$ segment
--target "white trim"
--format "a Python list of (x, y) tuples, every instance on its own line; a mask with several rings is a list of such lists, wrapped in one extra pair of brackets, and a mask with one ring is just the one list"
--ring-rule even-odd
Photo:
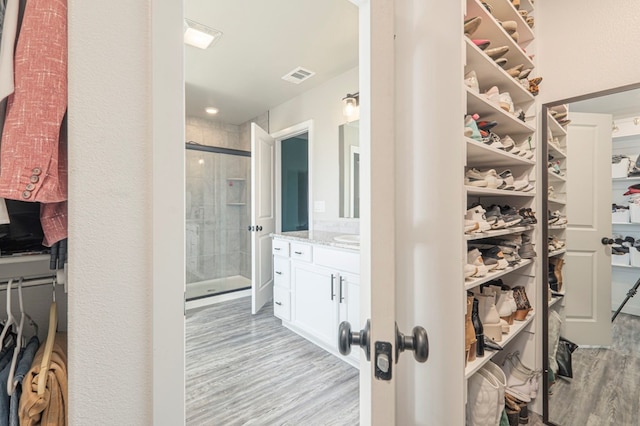
[(196, 309), (220, 303), (224, 302), (238, 299), (246, 297), (251, 297), (251, 289), (246, 289), (227, 293), (186, 302), (185, 307), (187, 312)]
[(275, 185), (276, 221), (276, 233), (282, 232), (281, 225), (281, 220), (282, 216), (281, 207), (281, 157), (281, 141), (306, 133), (308, 136), (308, 213), (309, 231), (313, 231), (313, 154), (314, 126), (313, 119), (311, 119), (270, 134), (275, 139), (276, 149), (275, 171), (276, 171)]
[(360, 151), (359, 146), (350, 145), (349, 166), (350, 171), (349, 184), (349, 191), (350, 189), (349, 198), (349, 212), (348, 216), (354, 219), (355, 213), (355, 173), (354, 169), (355, 159), (355, 154), (359, 155)]

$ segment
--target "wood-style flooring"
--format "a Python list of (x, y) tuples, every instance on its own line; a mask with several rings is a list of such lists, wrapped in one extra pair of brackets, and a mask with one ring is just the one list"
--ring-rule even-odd
[(572, 354), (573, 379), (559, 380), (552, 387), (553, 394), (549, 398), (550, 412), (549, 419), (557, 425), (568, 426), (605, 426), (609, 425), (624, 426), (640, 425), (640, 317), (620, 313), (613, 325), (613, 346), (608, 349), (599, 349), (579, 348)]
[(187, 425), (197, 426), (214, 425), (306, 425), (356, 425), (359, 421), (359, 385), (358, 370), (287, 329), (273, 315), (272, 306), (266, 306), (257, 315), (251, 316), (251, 298), (243, 298), (188, 312), (186, 323), (186, 407)]

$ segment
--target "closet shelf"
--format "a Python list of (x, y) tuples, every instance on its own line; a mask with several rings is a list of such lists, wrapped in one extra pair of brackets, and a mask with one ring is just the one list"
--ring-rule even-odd
[(554, 143), (550, 141), (547, 141), (550, 153), (553, 153), (554, 158), (557, 159), (566, 158), (566, 154), (564, 150), (562, 150), (559, 146)]
[(555, 230), (566, 229), (567, 227), (567, 225), (551, 225), (547, 228), (550, 230)]
[(554, 180), (559, 181), (566, 182), (566, 177), (564, 176), (558, 175), (558, 174), (554, 172), (548, 171), (549, 177), (550, 180)]
[(489, 101), (483, 96), (476, 93), (465, 85), (467, 94), (467, 114), (473, 114), (478, 113), (481, 120), (493, 121), (497, 121), (498, 125), (494, 128), (496, 133), (503, 136), (508, 134), (514, 137), (514, 135), (529, 135), (535, 131), (535, 128), (529, 124), (522, 121), (512, 114), (511, 114)]
[(611, 266), (614, 267), (620, 268), (633, 269), (640, 269), (640, 266), (623, 265), (617, 264), (613, 264), (612, 262)]
[(470, 138), (465, 138), (467, 150), (467, 167), (483, 168), (488, 167), (490, 168), (516, 166), (522, 165), (529, 166), (535, 165), (535, 161), (521, 157), (502, 150), (489, 147), (488, 145)]
[(238, 178), (234, 177), (230, 177), (225, 179), (228, 181), (246, 181), (246, 179), (244, 178), (236, 177)]
[(465, 74), (471, 71), (475, 71), (478, 77), (478, 81), (481, 91), (484, 92), (493, 86), (497, 86), (502, 91), (508, 91), (514, 103), (520, 106), (524, 109), (533, 103), (535, 99), (533, 95), (523, 86), (506, 72), (503, 68), (498, 65), (490, 58), (468, 38), (465, 37), (467, 62), (465, 66)]
[(497, 230), (487, 231), (480, 233), (466, 234), (464, 238), (468, 241), (471, 241), (489, 238), (499, 236), (512, 234), (519, 233), (527, 231), (534, 229), (534, 226), (530, 225), (528, 226), (516, 226), (504, 229)]
[(612, 225), (617, 226), (640, 226), (640, 223), (622, 222), (612, 222)]
[(552, 135), (558, 137), (566, 136), (567, 132), (551, 114), (547, 114), (548, 122), (548, 126), (551, 130)]
[(482, 284), (503, 276), (510, 273), (518, 270), (524, 267), (533, 263), (532, 259), (523, 259), (520, 263), (512, 267), (509, 267), (505, 269), (494, 272), (489, 272), (486, 276), (482, 277), (465, 280), (464, 286), (465, 290), (469, 290)]
[(511, 37), (502, 27), (491, 13), (483, 6), (479, 0), (469, 0), (467, 3), (467, 12), (465, 19), (477, 16), (481, 17), (483, 22), (473, 35), (473, 38), (491, 40), (491, 47), (509, 46), (509, 51), (503, 56), (508, 60), (507, 67), (523, 64), (523, 68), (534, 68), (534, 64), (527, 54)]
[(566, 253), (566, 248), (561, 248), (563, 249), (555, 250), (553, 251), (548, 253), (548, 257), (553, 257)]
[(465, 186), (468, 195), (481, 196), (504, 196), (527, 197), (535, 197), (535, 191), (524, 192), (520, 191), (506, 190), (492, 189), (476, 187), (469, 186)]
[[(502, 336), (502, 341), (497, 343), (504, 347), (514, 338), (525, 329), (525, 327), (531, 323), (535, 315), (533, 311), (529, 313), (524, 321), (515, 321), (510, 327), (510, 332)], [(490, 360), (492, 359), (494, 355), (499, 353), (485, 350), (485, 356), (476, 358), (475, 360), (467, 364), (465, 371), (465, 378), (468, 379)]]
[(640, 181), (640, 176), (634, 176), (636, 177), (617, 178), (612, 178), (612, 181), (615, 182), (636, 182)]
[(552, 298), (548, 303), (548, 307), (552, 307), (553, 306), (561, 300), (564, 298), (562, 297), (552, 297)]
[(19, 255), (0, 257), (0, 281), (4, 282), (12, 278), (41, 276), (54, 275), (56, 272), (49, 270), (50, 258), (50, 254), (25, 254), (23, 255)]
[(553, 198), (549, 197), (548, 200), (548, 202), (564, 205), (566, 205), (566, 200), (556, 199), (558, 198)]
[(534, 38), (534, 34), (532, 28), (528, 26), (523, 18), (510, 1), (498, 0), (485, 0), (492, 8), (493, 13), (499, 20), (504, 21), (511, 20), (516, 22), (519, 36), (518, 44), (522, 46), (528, 45)]

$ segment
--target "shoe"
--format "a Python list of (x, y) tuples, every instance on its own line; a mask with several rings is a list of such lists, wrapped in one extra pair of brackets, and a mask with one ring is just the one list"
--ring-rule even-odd
[(497, 266), (494, 268), (497, 270), (504, 270), (509, 266), (507, 261), (505, 260), (504, 255), (498, 246), (493, 246), (489, 248), (480, 248), (481, 254), (482, 252), (482, 257), (485, 263), (489, 260), (493, 259), (497, 261)]
[(542, 81), (542, 77), (537, 77), (532, 79), (528, 80), (528, 89), (531, 94), (535, 96), (539, 94), (539, 85)]
[[(490, 169), (485, 171), (481, 171), (477, 169), (473, 168), (468, 170), (465, 174), (465, 185), (467, 180), (472, 181), (479, 182), (483, 181), (487, 182), (486, 187), (492, 189), (496, 189), (502, 185), (502, 179), (498, 175), (495, 169)], [(480, 184), (478, 185), (472, 185), (475, 186), (483, 186)]]
[(492, 121), (480, 120), (482, 121), (477, 121), (477, 125), (480, 130), (483, 130), (488, 132), (499, 123), (496, 121)]
[(464, 34), (468, 37), (470, 37), (479, 27), (482, 22), (482, 18), (480, 16), (476, 16), (465, 21), (464, 24)]
[(479, 315), (479, 302), (473, 295), (469, 297), (471, 297), (472, 301), (471, 316), (471, 320), (475, 338), (476, 342), (475, 349), (475, 356), (480, 357), (484, 356), (485, 339), (484, 332), (484, 328)]
[(464, 82), (467, 87), (468, 87), (474, 92), (479, 94), (479, 85), (476, 73), (474, 70), (470, 70), (465, 76)]
[(491, 228), (495, 230), (496, 229), (501, 229), (506, 227), (506, 224), (502, 217), (502, 215), (500, 211), (500, 207), (496, 205), (492, 205), (488, 210), (487, 209), (485, 214), (487, 221), (491, 223)]
[(532, 159), (534, 156), (534, 154), (531, 147), (531, 137), (528, 137), (526, 141), (521, 144), (517, 146), (519, 150), (519, 154), (518, 155), (523, 157), (526, 159)]
[(507, 63), (508, 62), (507, 58), (501, 57), (495, 60), (495, 61), (497, 65), (504, 68), (504, 67)]
[(519, 41), (519, 33), (516, 31), (512, 33), (511, 32), (510, 36), (514, 41), (517, 44)]
[(476, 358), (476, 349), (477, 339), (475, 330), (472, 322), (473, 296), (467, 296), (467, 308), (465, 316), (465, 367), (467, 362), (473, 362)]
[(495, 307), (494, 295), (486, 294), (474, 294), (479, 303), (479, 316), (481, 323), (482, 321), (484, 335), (494, 341), (499, 342), (502, 340), (502, 326), (498, 312)]
[(501, 46), (499, 47), (487, 49), (484, 51), (490, 58), (495, 60), (502, 57), (503, 56), (509, 51), (509, 47), (507, 46)]
[(503, 219), (508, 226), (514, 226), (520, 224), (522, 221), (522, 217), (518, 213), (515, 208), (506, 205), (500, 208)]
[(500, 95), (499, 90), (497, 86), (493, 86), (484, 93), (484, 97), (490, 102), (497, 106), (501, 105), (500, 104)]
[(470, 233), (477, 232), (479, 229), (479, 224), (473, 220), (469, 220), (465, 219), (464, 232), (466, 233)]
[(476, 46), (482, 50), (485, 50), (490, 44), (491, 43), (490, 40), (486, 39), (473, 39), (472, 41)]
[(478, 272), (478, 268), (476, 266), (468, 264), (465, 264), (464, 267), (464, 275), (465, 279), (468, 278), (474, 277)]
[(505, 403), (505, 412), (510, 426), (519, 426), (519, 420), (520, 408), (519, 404), (512, 399), (510, 395), (506, 394), (504, 399)]
[(527, 16), (525, 20), (525, 21), (530, 28), (533, 28), (535, 23), (534, 19), (535, 18), (531, 16)]
[(537, 219), (535, 218), (535, 214), (533, 213), (531, 208), (522, 208), (520, 209), (519, 209), (518, 213), (522, 219), (521, 223), (524, 225), (532, 225), (537, 223)]
[(473, 206), (467, 210), (465, 217), (466, 220), (475, 221), (478, 225), (478, 229), (474, 232), (482, 232), (490, 230), (491, 228), (490, 224), (487, 221), (485, 215), (485, 209), (481, 205)]
[(531, 68), (527, 68), (527, 69), (522, 70), (517, 77), (519, 78), (517, 79), (525, 79), (528, 77), (532, 70)]
[(476, 274), (472, 277), (483, 277), (489, 272), (489, 268), (485, 265), (481, 255), (480, 251), (476, 249), (473, 249), (468, 252), (467, 257), (467, 264), (475, 266), (477, 269)]
[(514, 181), (515, 192), (516, 191), (527, 192), (531, 191), (535, 188), (529, 183), (528, 174), (526, 171), (520, 178)]
[(465, 136), (469, 137), (477, 141), (481, 142), (481, 135), (479, 130), (477, 126), (476, 119), (478, 119), (473, 117), (480, 117), (476, 114), (472, 115), (465, 115)]
[(509, 92), (502, 92), (499, 96), (499, 104), (502, 109), (512, 114), (515, 112), (515, 108), (512, 100), (510, 96)]
[(504, 135), (506, 136), (500, 140), (503, 146), (505, 151), (509, 152), (512, 154), (516, 155), (520, 154), (520, 150), (516, 145), (512, 138), (508, 135)]
[(517, 11), (520, 7), (520, 0), (511, 0), (512, 5), (514, 6)]
[(552, 223), (555, 225), (566, 225), (568, 222), (566, 216), (563, 214), (558, 210), (555, 211), (551, 213), (550, 212), (549, 218), (550, 224)]
[(513, 294), (517, 307), (515, 314), (514, 319), (518, 321), (524, 321), (529, 313), (532, 309), (528, 298), (525, 290), (523, 286), (517, 286), (513, 288)]
[(505, 71), (512, 77), (514, 77), (514, 78), (519, 76), (524, 65), (520, 64)]
[(516, 21), (504, 21), (500, 23), (504, 30), (509, 34), (514, 34), (517, 30), (517, 25)]

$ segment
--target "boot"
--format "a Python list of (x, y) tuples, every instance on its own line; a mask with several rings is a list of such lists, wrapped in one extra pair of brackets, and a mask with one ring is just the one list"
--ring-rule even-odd
[(472, 316), (473, 296), (467, 296), (467, 308), (465, 316), (465, 367), (467, 362), (475, 361), (477, 350), (476, 351), (477, 338), (475, 337), (476, 333), (472, 321)]
[(466, 407), (466, 426), (483, 426), (496, 424), (496, 411), (500, 390), (500, 385), (493, 375), (489, 373), (484, 369), (480, 369), (468, 379), (467, 384), (468, 397)]
[(514, 298), (516, 302), (517, 306), (517, 310), (515, 314), (515, 320), (520, 321), (524, 321), (532, 308), (523, 286), (517, 286), (513, 288)]
[(515, 402), (514, 398), (509, 395), (505, 394), (505, 399), (504, 397), (505, 405), (505, 410), (509, 422), (509, 426), (518, 426), (519, 420), (520, 411), (520, 407), (517, 402)]
[(504, 373), (497, 364), (492, 362), (488, 362), (481, 369), (492, 375), (495, 380), (498, 384), (498, 396), (495, 401), (495, 416), (494, 420), (491, 424), (498, 425), (502, 416), (502, 412), (504, 411), (504, 400), (506, 384), (506, 377)]
[(502, 329), (501, 320), (497, 310), (496, 310), (494, 302), (495, 298), (492, 294), (477, 294), (475, 296), (479, 303), (479, 308), (478, 308), (480, 320), (483, 325), (484, 334), (492, 340), (499, 342), (502, 340)]
[(474, 356), (483, 357), (484, 355), (484, 328), (479, 316), (479, 301), (472, 297), (473, 301), (473, 306), (472, 310), (471, 319), (473, 326), (476, 341), (475, 346), (476, 351)]
[(563, 278), (562, 275), (562, 268), (564, 264), (564, 258), (555, 258), (551, 260), (555, 261), (554, 262), (554, 275), (557, 281), (557, 290), (558, 292), (562, 291)]

